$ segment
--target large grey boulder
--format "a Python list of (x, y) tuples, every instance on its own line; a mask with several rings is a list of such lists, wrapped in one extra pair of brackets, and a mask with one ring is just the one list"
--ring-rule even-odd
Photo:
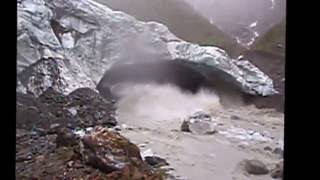
[[(142, 22), (137, 20), (133, 17), (121, 12), (114, 11), (96, 2), (89, 0), (22, 0), (18, 2), (18, 41), (17, 72), (22, 74), (24, 69), (44, 58), (61, 59), (61, 71), (66, 72), (58, 74), (61, 76), (69, 75), (67, 78), (62, 76), (66, 85), (60, 90), (65, 94), (69, 93), (75, 89), (81, 87), (95, 88), (106, 70), (110, 69), (115, 63), (129, 63), (165, 60), (183, 59), (205, 68), (207, 71), (211, 71), (228, 76), (236, 86), (240, 87), (244, 92), (255, 95), (271, 95), (277, 93), (274, 89), (272, 80), (258, 69), (247, 61), (239, 62), (230, 58), (224, 51), (216, 47), (202, 46), (186, 42), (178, 38), (170, 32), (166, 26), (155, 22)], [(33, 94), (39, 95), (40, 92), (34, 90)]]

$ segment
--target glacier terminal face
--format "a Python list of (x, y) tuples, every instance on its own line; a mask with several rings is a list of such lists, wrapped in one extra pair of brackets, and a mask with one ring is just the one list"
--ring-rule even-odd
[[(53, 86), (61, 92), (66, 94), (77, 88), (86, 87), (94, 89), (103, 76), (106, 70), (110, 69), (114, 64), (157, 61), (166, 60), (184, 59), (198, 65), (202, 65), (218, 73), (224, 73), (232, 78), (232, 82), (248, 94), (265, 96), (278, 93), (273, 86), (273, 81), (266, 75), (248, 61), (237, 61), (231, 58), (220, 48), (208, 46), (201, 46), (184, 41), (178, 38), (169, 31), (167, 27), (156, 22), (146, 22), (138, 21), (133, 17), (122, 12), (112, 10), (105, 6), (90, 0), (23, 0), (18, 3), (18, 40), (17, 73), (22, 75), (27, 72), (33, 72), (20, 82), (19, 86), (23, 86), (29, 92), (38, 95), (48, 87)], [(51, 59), (58, 71), (51, 72), (48, 64)], [(54, 74), (60, 78), (52, 78), (50, 74)], [(43, 77), (37, 77), (37, 73), (41, 73)], [(23, 87), (18, 88), (22, 91)], [(34, 76), (38, 78), (30, 78)], [(58, 79), (58, 83), (54, 83)]]

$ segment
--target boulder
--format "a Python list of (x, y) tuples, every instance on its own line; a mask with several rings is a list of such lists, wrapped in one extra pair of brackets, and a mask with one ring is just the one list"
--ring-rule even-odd
[(189, 121), (185, 121), (185, 119), (182, 123), (181, 128), (180, 128), (182, 132), (191, 132), (189, 125), (190, 127), (190, 122)]
[(95, 91), (89, 88), (81, 88), (69, 94), (66, 98), (69, 104), (66, 106), (68, 111), (72, 114), (75, 118), (84, 120), (82, 124), (86, 127), (91, 127), (95, 125), (104, 125), (108, 127), (112, 127), (117, 125), (116, 116), (115, 112), (116, 108), (113, 102), (105, 99), (99, 94)]
[(274, 168), (275, 169), (272, 169), (270, 174), (272, 178), (276, 179), (281, 178), (283, 178), (283, 161), (277, 164), (276, 165)]
[(129, 141), (119, 134), (112, 132), (110, 132), (106, 129), (100, 128), (96, 128), (93, 132), (88, 135), (84, 136), (81, 141), (82, 145), (81, 153), (83, 158), (86, 163), (96, 168), (97, 168), (106, 173), (109, 173), (113, 171), (117, 171), (123, 168), (125, 164), (131, 161), (138, 161), (142, 162), (142, 159), (140, 155), (140, 151), (138, 147)]
[(199, 111), (197, 111), (188, 117), (187, 119), (183, 120), (181, 127), (181, 131), (185, 132), (189, 132), (202, 135), (210, 135), (216, 133), (217, 131), (215, 128), (216, 124), (212, 121), (212, 119), (211, 115), (201, 110)]
[(66, 128), (62, 128), (58, 130), (56, 141), (56, 145), (58, 148), (61, 147), (71, 147), (77, 145), (79, 143), (75, 135), (70, 129)]
[(97, 127), (89, 134), (84, 136), (81, 141), (81, 147), (80, 151), (83, 159), (85, 163), (93, 167), (98, 169), (103, 172), (109, 174), (109, 178), (113, 179), (121, 179), (125, 178), (136, 179), (150, 179), (154, 178), (157, 179), (161, 179), (161, 176), (156, 174), (157, 173), (152, 174), (150, 170), (143, 161), (140, 155), (140, 151), (138, 147), (130, 142), (130, 141), (119, 134), (114, 132), (111, 132), (104, 128)]
[(245, 163), (245, 168), (246, 172), (250, 173), (248, 174), (257, 175), (263, 175), (269, 173), (269, 171), (265, 164), (262, 162), (258, 160), (254, 159), (252, 160), (246, 160)]
[(274, 154), (280, 155), (280, 157), (283, 157), (283, 149), (280, 147), (276, 147), (273, 151)]
[(167, 163), (166, 160), (160, 157), (156, 156), (148, 156), (144, 158), (146, 159), (145, 160), (150, 166), (158, 168), (157, 167), (165, 166), (169, 165), (168, 161)]

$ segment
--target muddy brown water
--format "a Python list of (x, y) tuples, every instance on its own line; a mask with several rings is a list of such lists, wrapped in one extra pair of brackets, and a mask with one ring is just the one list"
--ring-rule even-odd
[[(258, 109), (253, 106), (246, 106), (242, 105), (226, 107), (221, 105), (219, 97), (215, 92), (206, 90), (201, 90), (195, 94), (182, 91), (178, 87), (168, 84), (126, 84), (115, 85), (111, 90), (120, 97), (118, 104), (118, 120), (120, 125), (124, 124), (132, 129), (122, 129), (121, 134), (140, 146), (142, 153), (146, 150), (150, 150), (155, 154), (166, 159), (170, 165), (168, 168), (172, 168), (171, 173), (180, 179), (200, 180), (215, 179), (227, 180), (236, 179), (271, 179), (269, 174), (260, 176), (248, 175), (243, 169), (242, 160), (255, 158), (264, 162), (270, 170), (281, 158), (262, 149), (267, 146), (274, 148), (277, 146), (277, 142), (283, 141), (283, 114), (270, 109)], [(182, 120), (197, 109), (201, 109), (210, 113), (214, 119), (223, 125), (217, 127), (219, 133), (213, 135), (207, 136), (193, 134), (180, 132), (180, 127)], [(226, 136), (224, 132), (232, 132), (232, 129), (238, 129), (245, 131), (251, 130), (258, 132), (267, 134), (273, 140), (262, 142), (257, 140), (239, 139), (239, 135), (231, 136)], [(239, 120), (233, 120), (231, 116), (238, 116)]]

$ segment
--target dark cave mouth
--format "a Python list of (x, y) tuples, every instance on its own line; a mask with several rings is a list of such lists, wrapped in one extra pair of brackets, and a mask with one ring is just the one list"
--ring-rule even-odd
[(227, 106), (242, 103), (243, 92), (233, 86), (230, 82), (226, 81), (216, 74), (214, 73), (208, 75), (201, 73), (199, 69), (197, 69), (199, 65), (182, 60), (170, 60), (166, 61), (158, 61), (128, 64), (119, 64), (115, 65), (105, 73), (97, 86), (97, 89), (102, 96), (108, 99), (117, 99), (121, 97), (117, 96), (113, 87), (123, 83), (137, 84), (145, 84), (172, 85), (180, 89), (184, 93), (196, 95), (199, 91), (203, 90), (210, 91), (219, 96), (221, 104)]
[(107, 99), (118, 100), (116, 99), (121, 98), (111, 91), (112, 87), (122, 83), (139, 84), (157, 84), (162, 85), (169, 84), (178, 87), (182, 92), (192, 94), (197, 94), (200, 90), (204, 89), (208, 91), (212, 91), (219, 96), (221, 104), (225, 106), (232, 106), (249, 105), (253, 104), (258, 108), (272, 108), (282, 112), (284, 108), (279, 108), (279, 104), (273, 99), (278, 99), (272, 96), (268, 97), (253, 96), (243, 92), (231, 82), (227, 80), (223, 75), (214, 72), (205, 74), (201, 73), (196, 64), (190, 63), (184, 60), (168, 60), (166, 61), (162, 61), (142, 62), (130, 64), (119, 64), (115, 65), (105, 72), (103, 77), (98, 84), (96, 88), (103, 97)]
[(190, 64), (186, 63), (176, 60), (175, 61), (171, 60), (171, 61), (150, 62), (129, 64), (120, 64), (113, 66), (110, 70), (106, 71), (103, 77), (97, 86), (98, 91), (105, 96), (108, 96), (110, 93), (110, 88), (114, 85), (121, 83), (144, 84), (152, 83), (159, 84), (170, 84), (176, 86), (183, 91), (194, 94), (198, 92), (202, 88), (207, 88), (209, 89), (212, 85), (207, 78), (196, 70), (192, 68)]

